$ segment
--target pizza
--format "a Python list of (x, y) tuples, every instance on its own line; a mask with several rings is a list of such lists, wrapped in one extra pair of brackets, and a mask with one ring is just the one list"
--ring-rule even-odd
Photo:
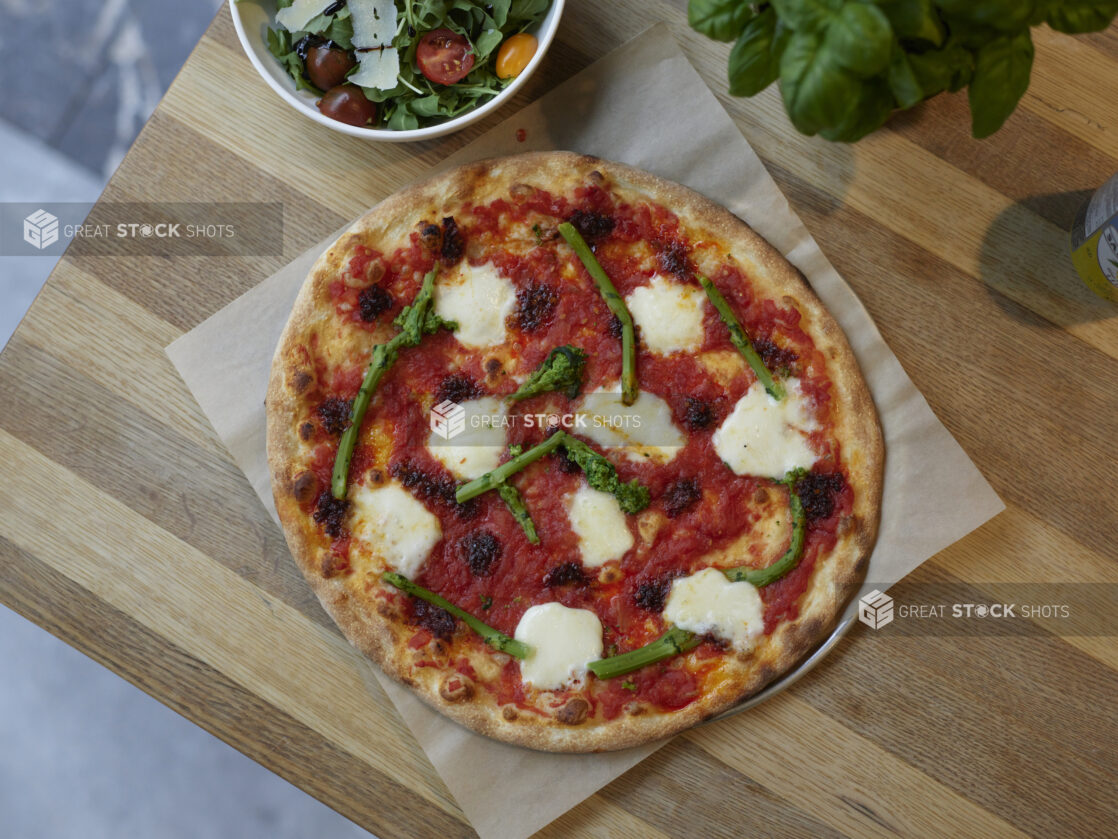
[(626, 165), (555, 151), (484, 161), (448, 171), (391, 196), (363, 216), (320, 257), (304, 283), (276, 351), (267, 397), (268, 453), (276, 507), (295, 561), (342, 632), (357, 648), (440, 712), (483, 735), (543, 751), (587, 752), (624, 748), (670, 735), (724, 711), (788, 671), (825, 637), (863, 577), (878, 526), (884, 450), (874, 405), (846, 338), (798, 271), (740, 219), (691, 190)]

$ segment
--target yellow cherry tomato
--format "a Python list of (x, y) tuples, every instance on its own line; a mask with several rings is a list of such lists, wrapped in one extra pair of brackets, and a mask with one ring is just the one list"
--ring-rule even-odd
[(506, 39), (500, 46), (496, 62), (496, 72), (499, 78), (509, 78), (517, 76), (523, 71), (535, 53), (538, 47), (538, 42), (535, 36), (525, 33), (519, 33)]

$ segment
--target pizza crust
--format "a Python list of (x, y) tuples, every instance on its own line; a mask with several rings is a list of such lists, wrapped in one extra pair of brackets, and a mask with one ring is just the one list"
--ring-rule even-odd
[[(325, 608), (352, 644), (438, 711), (481, 734), (528, 748), (562, 752), (585, 752), (621, 749), (666, 737), (719, 714), (766, 686), (800, 661), (829, 634), (843, 608), (863, 580), (877, 532), (880, 511), (884, 447), (873, 401), (845, 336), (801, 274), (787, 260), (736, 216), (691, 190), (629, 166), (566, 152), (544, 152), (475, 163), (443, 173), (391, 196), (364, 215), (317, 260), (300, 294), (276, 351), (267, 396), (267, 443), (276, 507), (293, 556)], [(818, 561), (799, 606), (798, 617), (781, 625), (748, 656), (727, 657), (720, 687), (678, 711), (643, 713), (593, 725), (564, 723), (521, 712), (511, 720), (486, 692), (448, 689), (441, 670), (411, 667), (406, 635), (386, 601), (356, 594), (347, 575), (323, 576), (324, 537), (302, 512), (295, 497), (299, 479), (292, 466), (306, 455), (294, 418), (302, 416), (302, 395), (313, 390), (314, 372), (299, 350), (307, 334), (323, 328), (333, 315), (325, 287), (343, 273), (357, 243), (404, 240), (421, 220), (442, 218), (444, 207), (483, 202), (507, 194), (513, 184), (534, 183), (552, 192), (567, 193), (572, 186), (602, 176), (613, 187), (646, 194), (650, 200), (672, 209), (693, 241), (708, 240), (727, 247), (760, 295), (774, 299), (791, 298), (802, 317), (801, 325), (826, 357), (833, 388), (835, 431), (855, 498), (852, 513), (842, 525), (834, 551)], [(392, 328), (386, 326), (383, 334), (373, 333), (372, 344), (388, 338)], [(577, 718), (577, 707), (566, 716)]]

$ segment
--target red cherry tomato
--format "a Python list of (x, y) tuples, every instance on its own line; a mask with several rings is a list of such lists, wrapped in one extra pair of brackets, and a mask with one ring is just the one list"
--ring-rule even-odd
[(304, 64), (308, 75), (312, 83), (323, 90), (328, 90), (336, 86), (343, 84), (348, 73), (357, 63), (353, 56), (347, 51), (339, 48), (322, 45), (317, 45), (309, 49)]
[(366, 126), (376, 119), (376, 104), (368, 100), (360, 88), (353, 84), (343, 84), (331, 88), (317, 104), (321, 113), (330, 118), (341, 122), (357, 126)]
[(424, 34), (418, 44), (416, 58), (418, 66), (423, 75), (433, 82), (445, 85), (453, 84), (464, 78), (474, 66), (475, 58), (468, 40), (463, 36), (445, 28), (431, 31)]

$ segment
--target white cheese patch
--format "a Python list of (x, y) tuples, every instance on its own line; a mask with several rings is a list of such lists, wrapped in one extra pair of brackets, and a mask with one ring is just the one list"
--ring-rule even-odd
[(763, 604), (756, 587), (746, 581), (732, 582), (719, 570), (707, 567), (693, 575), (674, 580), (663, 613), (665, 621), (700, 635), (710, 633), (723, 640), (728, 641), (735, 650), (746, 652), (752, 649), (763, 632)]
[(629, 459), (640, 462), (649, 460), (662, 464), (671, 461), (686, 443), (685, 437), (673, 422), (670, 408), (664, 400), (654, 394), (641, 390), (633, 405), (627, 406), (622, 403), (619, 384), (606, 388), (600, 388), (586, 395), (576, 414), (575, 426), (571, 429), (574, 433), (583, 435), (607, 449), (618, 448)]
[(357, 48), (366, 48), (390, 46), (397, 29), (397, 13), (395, 0), (348, 0), (348, 7), (353, 30), (353, 45)]
[(394, 48), (386, 48), (382, 50), (375, 50), (357, 53), (359, 65), (357, 71), (346, 79), (347, 82), (368, 88), (382, 90), (390, 90), (396, 87), (400, 66), (398, 50)]
[(550, 690), (558, 689), (581, 680), (586, 676), (588, 663), (601, 658), (603, 649), (602, 626), (597, 616), (591, 611), (571, 608), (552, 602), (531, 607), (524, 613), (514, 633), (515, 639), (531, 646), (531, 653), (520, 662), (522, 680), (539, 689)]
[(302, 31), (311, 20), (322, 13), (332, 4), (334, 0), (296, 0), (292, 5), (277, 11), (276, 16), (276, 22), (291, 32)]
[(516, 289), (508, 279), (500, 275), (495, 266), (490, 263), (474, 266), (463, 260), (453, 274), (439, 276), (435, 291), (435, 311), (441, 318), (459, 323), (454, 334), (458, 341), (468, 348), (486, 348), (500, 345), (506, 341), (506, 320), (516, 306)]
[(815, 430), (817, 425), (808, 413), (806, 401), (797, 379), (785, 380), (787, 396), (779, 401), (771, 397), (759, 382), (754, 383), (711, 437), (717, 454), (736, 474), (780, 478), (795, 468), (809, 468), (817, 458), (809, 448), (804, 433)]
[(578, 538), (583, 565), (596, 568), (610, 561), (619, 559), (634, 546), (634, 538), (628, 527), (625, 515), (614, 496), (584, 484), (565, 499), (569, 519), (573, 530)]
[(414, 578), (429, 554), (442, 537), (441, 527), (437, 518), (399, 484), (392, 482), (380, 487), (358, 486), (353, 493), (353, 532), (356, 538), (376, 547), (384, 561), (405, 577)]
[(656, 273), (651, 279), (650, 285), (638, 287), (626, 299), (626, 304), (640, 331), (640, 338), (651, 352), (665, 355), (682, 351), (694, 352), (702, 345), (704, 334), (703, 322), (705, 293), (700, 289), (682, 284)]
[(447, 439), (432, 430), (427, 441), (428, 450), (459, 479), (472, 480), (497, 467), (502, 453), (506, 446), (507, 409), (502, 400), (494, 397), (483, 397), (461, 403), (463, 424), (462, 430)]

